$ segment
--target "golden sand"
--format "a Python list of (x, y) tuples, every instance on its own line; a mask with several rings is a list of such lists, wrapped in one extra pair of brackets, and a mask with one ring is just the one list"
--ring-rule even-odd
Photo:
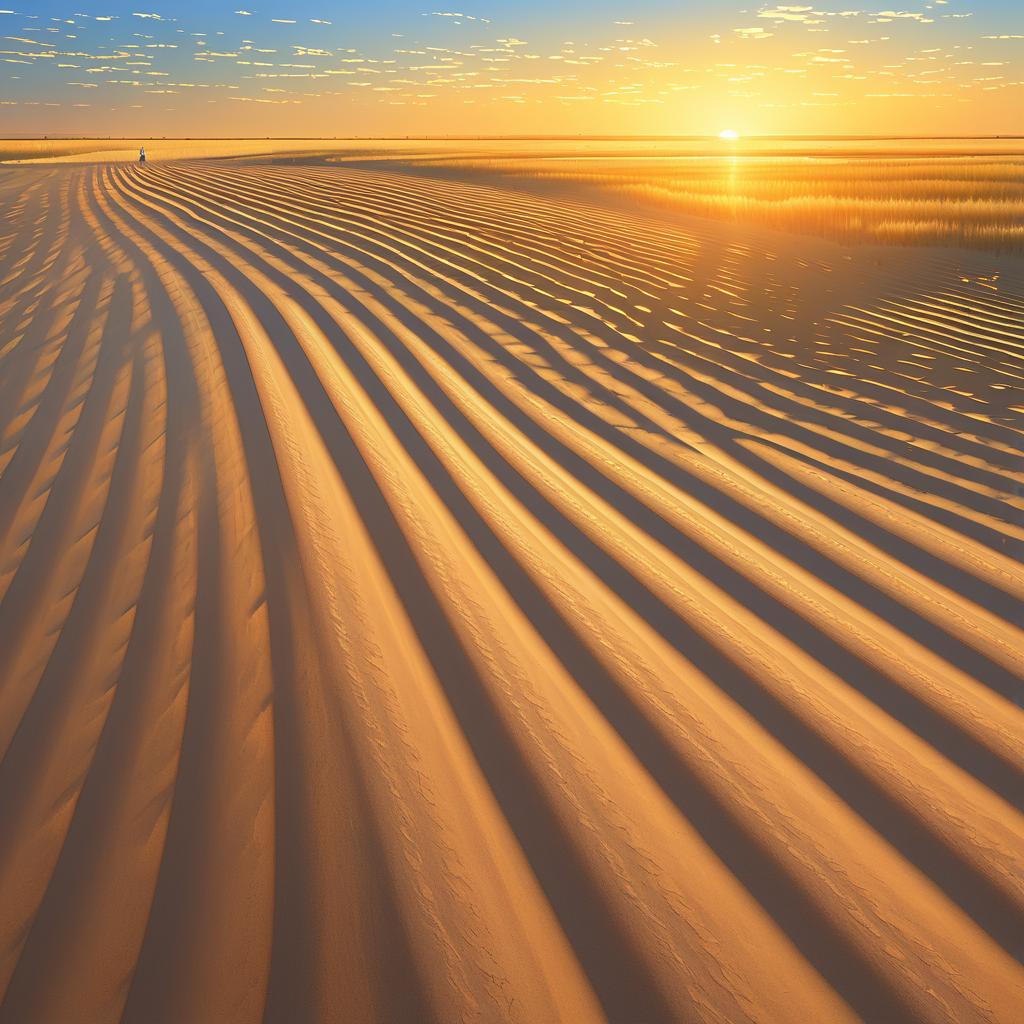
[(854, 249), (711, 224), (681, 227), (623, 211), (443, 177), (341, 165), (173, 162), (0, 169), (0, 713), (0, 1022), (505, 1024), (1018, 1021), (1024, 1000), (1021, 651), (1024, 284), (1019, 258), (972, 252)]

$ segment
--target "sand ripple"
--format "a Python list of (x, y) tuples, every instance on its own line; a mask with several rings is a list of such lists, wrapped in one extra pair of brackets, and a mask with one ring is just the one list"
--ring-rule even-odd
[(0, 269), (0, 894), (0, 1022), (609, 1022), (1018, 1021), (1024, 1001), (1024, 719), (1021, 672), (1024, 282), (1012, 258), (865, 250), (750, 236), (724, 226), (687, 231), (620, 213), (449, 180), (333, 166), (173, 164), (4, 171)]

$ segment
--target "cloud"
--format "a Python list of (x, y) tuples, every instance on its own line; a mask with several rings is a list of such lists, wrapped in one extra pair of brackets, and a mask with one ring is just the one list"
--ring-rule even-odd
[(882, 23), (893, 20), (910, 20), (925, 24), (932, 23), (934, 19), (928, 18), (919, 12), (897, 11), (885, 10), (874, 15), (874, 20), (878, 23)]
[(428, 17), (435, 17), (455, 19), (459, 19), (463, 21), (474, 21), (486, 24), (490, 24), (491, 19), (455, 12), (424, 12), (423, 16)]
[(815, 11), (811, 6), (800, 6), (786, 5), (767, 9), (758, 12), (757, 17), (779, 21), (788, 21), (809, 24), (818, 24), (823, 20), (825, 12)]

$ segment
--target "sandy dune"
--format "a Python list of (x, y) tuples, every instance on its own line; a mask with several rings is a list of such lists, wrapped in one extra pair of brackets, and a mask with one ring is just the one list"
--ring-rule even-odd
[(451, 180), (342, 166), (211, 163), (2, 169), (0, 177), (0, 573), (0, 1024), (587, 1022), (1019, 1022), (1024, 1001), (1024, 718), (1021, 675), (1024, 286), (1021, 261), (972, 253), (853, 249), (712, 225), (678, 228), (623, 212)]

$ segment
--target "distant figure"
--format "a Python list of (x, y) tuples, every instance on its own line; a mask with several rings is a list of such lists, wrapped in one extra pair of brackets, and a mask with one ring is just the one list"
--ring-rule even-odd
[(139, 152), (139, 163), (143, 165), (146, 161), (146, 155), (145, 150), (143, 145)]

